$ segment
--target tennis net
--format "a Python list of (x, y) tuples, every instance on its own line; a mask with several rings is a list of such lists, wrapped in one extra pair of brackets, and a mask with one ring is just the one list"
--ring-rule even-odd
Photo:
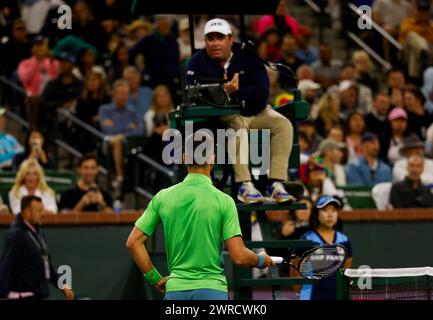
[(382, 269), (352, 269), (340, 270), (338, 278), (338, 295), (340, 299), (359, 300), (433, 300), (433, 267), (424, 267), (422, 268)]

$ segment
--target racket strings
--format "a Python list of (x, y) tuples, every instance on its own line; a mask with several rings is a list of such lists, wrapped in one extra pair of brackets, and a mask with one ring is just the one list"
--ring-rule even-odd
[(321, 248), (312, 252), (303, 259), (299, 265), (299, 269), (300, 273), (310, 278), (323, 278), (329, 276), (333, 274), (340, 269), (344, 262), (345, 258), (345, 254), (344, 250), (339, 250), (335, 247), (331, 247), (327, 248)]

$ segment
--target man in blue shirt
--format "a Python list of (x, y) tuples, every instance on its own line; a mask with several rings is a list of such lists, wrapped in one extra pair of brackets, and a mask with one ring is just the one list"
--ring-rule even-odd
[(133, 107), (128, 103), (129, 95), (129, 83), (125, 80), (117, 80), (113, 86), (113, 103), (102, 105), (99, 110), (98, 116), (101, 129), (111, 143), (115, 170), (115, 178), (112, 183), (113, 189), (119, 189), (123, 181), (123, 142), (125, 141), (125, 137), (133, 135), (143, 135), (142, 121), (139, 120)]
[(24, 149), (19, 143), (16, 138), (11, 135), (5, 133), (6, 127), (6, 118), (5, 116), (6, 112), (6, 108), (0, 108), (0, 168), (11, 167), (13, 158), (16, 154), (24, 151)]
[(380, 147), (378, 136), (372, 132), (368, 132), (363, 135), (361, 139), (364, 155), (357, 160), (349, 163), (346, 168), (346, 176), (348, 184), (355, 184), (368, 186), (372, 187), (377, 184), (383, 182), (390, 182), (392, 179), (391, 168), (381, 160), (378, 158)]

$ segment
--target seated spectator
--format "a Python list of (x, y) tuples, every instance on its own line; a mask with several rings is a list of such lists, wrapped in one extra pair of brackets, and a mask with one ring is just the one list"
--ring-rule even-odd
[(319, 57), (319, 53), (317, 48), (310, 45), (310, 41), (312, 36), (312, 32), (311, 28), (305, 25), (301, 25), (299, 28), (299, 33), (297, 38), (298, 42), (298, 48), (296, 52), (296, 56), (301, 60), (305, 61), (306, 63), (310, 65), (316, 61), (317, 61)]
[(278, 31), (280, 36), (288, 33), (297, 36), (299, 33), (299, 26), (295, 18), (289, 15), (288, 6), (287, 0), (280, 0), (280, 1), (276, 10), (275, 15), (266, 15), (261, 17), (258, 22), (256, 28), (260, 36), (262, 36), (268, 28), (272, 27), (276, 27)]
[(77, 62), (77, 66), (73, 71), (74, 74), (79, 80), (84, 81), (88, 76), (89, 72), (96, 66), (95, 62), (96, 58), (95, 54), (91, 48), (84, 48), (78, 52), (77, 57), (78, 57)]
[(25, 102), (25, 106), (27, 118), (31, 126), (36, 126), (39, 113), (40, 103), (40, 97), (48, 81), (52, 80), (58, 76), (60, 65), (57, 60), (52, 59), (48, 45), (43, 37), (37, 36), (32, 41), (32, 48), (31, 46), (32, 57), (21, 61), (18, 67), (18, 76), (27, 94), (27, 98)]
[[(322, 136), (326, 136), (326, 135), (330, 129), (336, 126), (343, 126), (343, 121), (340, 117), (340, 106), (338, 98), (334, 94), (325, 93), (319, 100), (314, 107), (317, 111), (317, 117), (315, 121), (316, 129), (318, 133)], [(311, 112), (313, 115), (313, 110)]]
[(91, 154), (86, 154), (79, 160), (77, 170), (79, 178), (75, 187), (64, 192), (61, 195), (59, 206), (59, 211), (96, 211), (108, 213), (112, 212), (112, 198), (110, 194), (98, 186), (96, 181), (99, 171), (99, 165), (97, 157)]
[(342, 61), (338, 59), (333, 59), (333, 52), (331, 47), (325, 43), (320, 46), (319, 56), (319, 60), (313, 63), (312, 66), (316, 76), (316, 81), (318, 81), (325, 90), (330, 86), (334, 84), (338, 83), (339, 77), (340, 69), (342, 65)]
[(149, 109), (151, 105), (152, 101), (153, 93), (152, 89), (148, 86), (140, 85), (141, 79), (140, 72), (136, 67), (132, 66), (128, 66), (123, 73), (123, 79), (128, 81), (130, 90), (129, 97), (129, 103), (133, 106), (136, 113), (139, 119), (144, 119), (145, 114)]
[(153, 119), (153, 125), (152, 127), (153, 131), (149, 138), (149, 140), (144, 151), (144, 153), (162, 165), (166, 165), (162, 157), (163, 153), (166, 143), (163, 139), (164, 132), (169, 129), (168, 118), (166, 113), (156, 113)]
[[(87, 124), (99, 129), (98, 117), (98, 113), (100, 106), (109, 102), (110, 101), (109, 92), (109, 85), (107, 82), (105, 71), (99, 66), (94, 66), (88, 75), (85, 81), (85, 87), (77, 103), (75, 116)], [(89, 152), (95, 149), (95, 142), (92, 135), (86, 130), (76, 127), (74, 138), (74, 146), (83, 153)]]
[(426, 152), (426, 156), (430, 158), (433, 158), (433, 124), (428, 128), (427, 133), (426, 145), (425, 148)]
[(31, 158), (22, 162), (16, 176), (14, 185), (9, 193), (9, 202), (12, 213), (16, 215), (16, 214), (20, 213), (20, 205), (22, 197), (29, 195), (34, 195), (41, 198), (45, 209), (44, 214), (57, 214), (57, 206), (55, 193), (46, 183), (43, 170), (36, 159)]
[(307, 101), (310, 105), (314, 104), (315, 101), (320, 89), (320, 84), (311, 80), (307, 80), (303, 79), (305, 80), (300, 80), (298, 84), (298, 89), (300, 90), (302, 98)]
[(68, 53), (62, 53), (58, 58), (60, 61), (60, 72), (57, 78), (48, 82), (42, 93), (43, 111), (47, 119), (39, 119), (47, 121), (43, 121), (39, 124), (41, 128), (49, 128), (54, 125), (56, 117), (56, 112), (58, 108), (64, 108), (74, 112), (77, 101), (81, 94), (83, 89), (83, 83), (73, 75), (72, 71), (75, 65), (76, 60), (75, 57)]
[(309, 148), (310, 150), (311, 143), (305, 132), (300, 131), (299, 133), (299, 137), (300, 157), (300, 164), (304, 164), (308, 162), (310, 157), (310, 153), (308, 153)]
[(343, 126), (335, 126), (331, 128), (330, 128), (326, 136), (327, 139), (331, 139), (335, 141), (345, 143), (346, 141), (345, 133), (342, 127)]
[(9, 214), (10, 212), (8, 206), (4, 204), (3, 200), (2, 199), (1, 194), (0, 196), (0, 215), (3, 214)]
[(399, 160), (403, 157), (400, 152), (404, 139), (409, 136), (413, 134), (408, 127), (407, 114), (405, 110), (401, 108), (395, 108), (391, 110), (388, 116), (388, 120), (390, 124), (390, 128), (389, 131), (382, 135), (381, 143), (381, 147), (380, 158), (385, 162), (393, 166), (395, 162)]
[(303, 132), (306, 136), (310, 144), (309, 150), (305, 150), (307, 154), (311, 154), (317, 151), (320, 143), (323, 139), (323, 137), (322, 137), (317, 133), (314, 121), (310, 120), (303, 120), (299, 125), (299, 132)]
[(379, 81), (374, 74), (374, 66), (369, 56), (366, 51), (362, 50), (358, 50), (352, 53), (352, 61), (355, 67), (357, 74), (357, 82), (365, 85), (370, 88), (373, 94), (377, 93), (379, 89)]
[(298, 81), (305, 80), (309, 80), (314, 81), (315, 77), (314, 71), (310, 66), (306, 64), (301, 64), (303, 65), (299, 66), (296, 72), (296, 74)]
[(423, 78), (423, 85), (421, 89), (422, 93), (424, 94), (425, 100), (425, 107), (426, 111), (430, 114), (433, 114), (433, 67), (429, 67), (424, 71)]
[[(178, 35), (177, 40), (179, 47), (180, 60), (181, 64), (186, 64), (187, 60), (191, 57), (191, 46), (189, 34), (189, 22), (188, 18), (184, 17), (184, 18), (180, 19), (178, 25)], [(196, 43), (195, 46), (197, 48)]]
[(346, 185), (346, 176), (344, 168), (345, 167), (340, 164), (344, 155), (343, 151), (346, 147), (344, 143), (339, 142), (329, 139), (325, 139), (320, 143), (318, 151), (318, 155), (315, 160), (324, 165), (327, 177), (331, 179), (335, 185), (340, 186)]
[(372, 110), (372, 101), (367, 99), (361, 95), (361, 91), (360, 87), (354, 82), (349, 80), (345, 80), (339, 83), (338, 90), (338, 95), (340, 99), (340, 112), (343, 119), (346, 119), (349, 114), (353, 111), (359, 111), (365, 114)]
[(433, 54), (433, 22), (431, 21), (430, 10), (431, 5), (430, 0), (416, 0), (416, 9), (414, 15), (404, 19), (400, 26), (399, 35), (399, 42), (404, 45), (404, 58), (408, 65), (408, 73), (410, 77), (416, 80), (421, 76), (422, 70), (430, 64)]
[(421, 91), (417, 88), (412, 88), (405, 90), (404, 95), (405, 108), (408, 113), (408, 125), (418, 136), (421, 140), (425, 141), (428, 127), (433, 123), (433, 116), (426, 111), (424, 107), (425, 99)]
[(6, 133), (6, 108), (0, 108), (0, 169), (11, 168), (13, 159), (15, 155), (23, 151), (24, 149), (20, 144), (15, 137), (11, 135)]
[(111, 143), (114, 163), (115, 168), (114, 169), (115, 178), (112, 182), (113, 188), (118, 189), (121, 187), (123, 180), (123, 143), (126, 136), (133, 135), (143, 135), (142, 121), (138, 118), (133, 106), (128, 102), (129, 96), (129, 83), (125, 80), (117, 80), (113, 86), (113, 99), (112, 103), (103, 105), (100, 108), (98, 113), (99, 123), (101, 130), (109, 139)]
[(174, 111), (174, 104), (168, 87), (164, 85), (160, 85), (155, 88), (153, 94), (150, 110), (147, 111), (144, 116), (144, 121), (146, 129), (146, 134), (149, 138), (152, 135), (154, 127), (154, 117), (158, 114), (163, 114), (168, 118), (170, 112)]
[(384, 133), (389, 132), (389, 123), (387, 120), (388, 113), (390, 108), (390, 98), (385, 92), (381, 92), (376, 95), (373, 103), (373, 107), (372, 111), (365, 116), (365, 122), (367, 131), (377, 134), (380, 138)]
[(129, 66), (129, 58), (128, 54), (129, 50), (126, 44), (120, 41), (113, 53), (111, 57), (111, 63), (107, 71), (109, 84), (111, 85), (117, 80), (123, 77), (123, 73), (125, 69)]
[[(282, 39), (281, 48), (281, 58), (279, 62), (284, 65), (288, 67), (295, 73), (300, 66), (306, 62), (296, 57), (296, 52), (298, 48), (297, 41), (293, 35), (289, 34), (285, 34)], [(280, 73), (279, 76), (279, 80), (281, 87), (285, 88), (289, 87), (292, 81)]]
[(389, 182), (392, 180), (391, 169), (388, 165), (378, 158), (380, 147), (379, 137), (376, 134), (368, 132), (362, 135), (362, 140), (363, 155), (358, 160), (349, 162), (346, 168), (346, 176), (348, 184), (353, 184), (373, 187), (375, 184), (383, 182)]
[(424, 158), (418, 155), (413, 155), (408, 158), (408, 173), (405, 180), (393, 183), (390, 194), (390, 203), (393, 208), (433, 208), (433, 195), (429, 188), (421, 180), (421, 175), (424, 170)]
[(276, 62), (280, 60), (281, 60), (280, 39), (279, 35), (276, 28), (270, 28), (265, 31), (265, 32), (260, 39), (260, 41), (264, 55), (265, 56), (261, 56), (265, 61), (269, 61)]
[(350, 113), (347, 119), (346, 124), (346, 143), (348, 150), (348, 160), (353, 161), (358, 159), (362, 156), (363, 152), (362, 147), (362, 136), (365, 130), (365, 121), (362, 113), (358, 111), (353, 111), (355, 112)]
[(45, 147), (45, 139), (42, 133), (36, 129), (32, 129), (28, 134), (25, 141), (26, 141), (25, 151), (21, 153), (16, 154), (13, 159), (12, 168), (14, 171), (18, 171), (21, 164), (24, 160), (31, 158), (37, 160), (40, 166), (45, 169), (55, 169), (56, 167), (53, 155), (47, 151)]
[(394, 88), (392, 90), (391, 88), (390, 99), (390, 109), (397, 108), (403, 108), (405, 107), (404, 100), (404, 92), (402, 89)]
[(412, 135), (405, 138), (403, 142), (403, 146), (401, 147), (400, 151), (404, 158), (399, 160), (395, 162), (393, 169), (393, 182), (404, 180), (408, 173), (407, 164), (407, 160), (410, 156), (415, 154), (420, 156), (424, 158), (424, 164), (424, 170), (421, 176), (421, 179), (424, 184), (429, 185), (433, 184), (433, 159), (425, 159), (425, 145), (416, 135)]
[(405, 87), (406, 83), (406, 79), (404, 73), (401, 69), (393, 68), (386, 72), (386, 81), (388, 92), (391, 96), (392, 89), (398, 89), (403, 90)]

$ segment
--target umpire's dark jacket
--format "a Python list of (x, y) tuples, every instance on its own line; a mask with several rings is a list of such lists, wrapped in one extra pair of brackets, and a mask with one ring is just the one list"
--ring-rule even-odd
[[(41, 299), (48, 297), (49, 293), (48, 285), (49, 281), (54, 285), (57, 286), (58, 275), (54, 267), (48, 254), (44, 238), (39, 231), (35, 233), (24, 221), (19, 213), (5, 236), (5, 241), (3, 251), (0, 260), (0, 297), (5, 298), (9, 292), (30, 292), (34, 293), (34, 298)], [(50, 280), (47, 280), (44, 259), (45, 255), (49, 261)]]
[[(233, 56), (230, 61), (230, 64), (227, 70), (227, 76), (228, 80), (232, 79), (235, 73), (239, 73), (239, 91), (232, 94), (231, 98), (245, 101), (245, 108), (240, 113), (245, 116), (251, 116), (256, 115), (262, 111), (266, 107), (269, 95), (269, 80), (266, 69), (263, 63), (256, 54), (246, 47), (244, 50), (240, 44), (234, 43), (232, 47)], [(224, 69), (218, 62), (214, 60), (207, 54), (206, 49), (202, 49), (194, 54), (189, 61), (186, 74), (187, 83), (191, 85), (195, 83), (205, 83), (204, 79), (215, 79), (224, 80)]]

